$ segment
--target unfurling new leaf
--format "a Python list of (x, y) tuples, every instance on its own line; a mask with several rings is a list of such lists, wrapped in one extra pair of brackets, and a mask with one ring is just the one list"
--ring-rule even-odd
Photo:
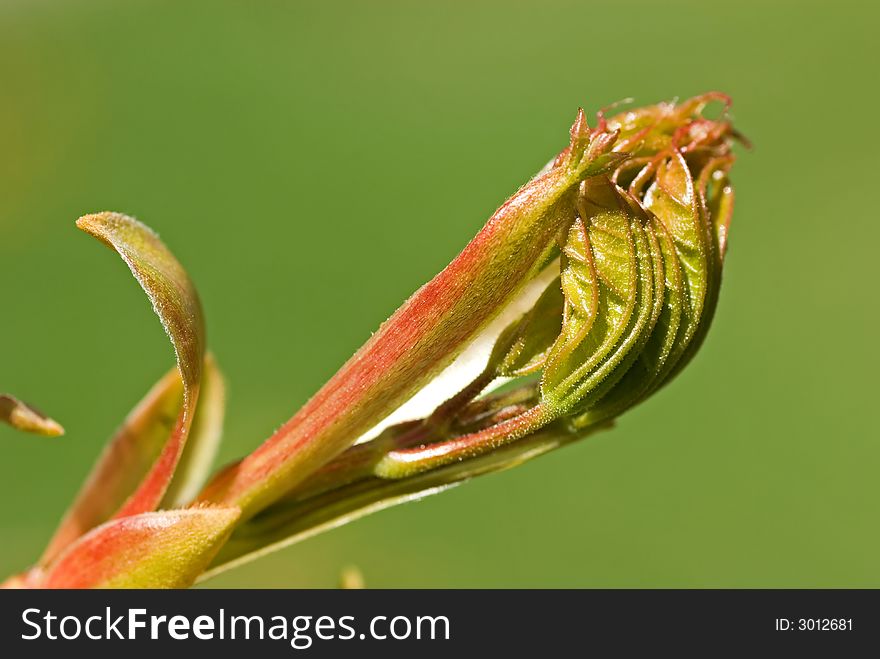
[[(211, 356), (206, 356), (202, 310), (193, 285), (176, 259), (148, 228), (127, 216), (111, 213), (84, 216), (77, 225), (118, 252), (148, 295), (174, 346), (178, 362), (131, 414), (103, 454), (37, 566), (6, 583), (17, 587), (182, 587), (274, 549), (381, 508), (441, 491), (472, 477), (513, 466), (598, 431), (672, 379), (694, 355), (706, 335), (717, 301), (733, 206), (731, 145), (739, 136), (725, 116), (711, 120), (702, 115), (707, 103), (730, 100), (717, 93), (622, 112), (591, 127), (580, 110), (569, 132), (568, 146), (496, 211), (484, 227), (449, 266), (407, 300), (305, 406), (251, 454), (219, 471), (203, 488), (223, 425), (224, 383)], [(16, 425), (51, 432), (53, 423), (9, 397), (0, 397), (0, 417)]]

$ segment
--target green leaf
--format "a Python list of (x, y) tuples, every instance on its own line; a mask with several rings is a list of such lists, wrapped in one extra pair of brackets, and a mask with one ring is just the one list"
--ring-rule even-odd
[(516, 377), (533, 373), (542, 367), (549, 351), (559, 334), (564, 301), (560, 280), (557, 278), (548, 285), (533, 307), (520, 318), (506, 328), (496, 342), (489, 362), (498, 377)]
[[(684, 298), (681, 269), (671, 236), (664, 225), (653, 215), (650, 220), (650, 234), (656, 242), (655, 282), (662, 282), (662, 305), (653, 328), (638, 356), (617, 384), (593, 407), (574, 420), (576, 426), (585, 427), (617, 416), (643, 399), (655, 386), (674, 346), (680, 323)], [(657, 290), (657, 297), (661, 300), (661, 290)]]
[(589, 236), (583, 219), (578, 217), (568, 231), (567, 239), (563, 247), (561, 261), (561, 288), (565, 301), (560, 335), (554, 343), (549, 359), (550, 364), (548, 368), (551, 375), (545, 377), (546, 383), (552, 381), (555, 370), (570, 357), (575, 349), (580, 345), (591, 329), (599, 311), (599, 281)]
[(681, 321), (675, 342), (657, 378), (658, 387), (668, 378), (685, 353), (696, 333), (703, 315), (710, 279), (710, 265), (714, 250), (709, 241), (708, 227), (704, 223), (692, 176), (681, 153), (675, 152), (659, 163), (655, 178), (645, 193), (644, 206), (658, 217), (670, 233), (681, 268), (684, 300), (681, 310)]
[[(607, 180), (595, 179), (587, 188), (579, 206), (582, 225), (575, 223), (570, 231), (563, 253), (568, 255), (569, 268), (573, 262), (584, 272), (595, 270), (598, 282), (597, 302), (602, 312), (589, 321), (587, 333), (582, 331), (585, 316), (572, 310), (582, 297), (579, 292), (572, 296), (573, 285), (567, 292), (567, 312), (562, 333), (549, 355), (542, 379), (542, 396), (557, 415), (567, 413), (598, 379), (597, 374), (613, 353), (637, 312), (642, 282), (637, 248), (641, 229), (631, 216), (629, 209), (622, 201), (616, 187)], [(588, 281), (588, 276), (581, 276), (580, 281)]]
[(727, 172), (733, 161), (733, 157), (729, 154), (709, 160), (696, 176), (697, 213), (698, 221), (703, 230), (707, 254), (706, 291), (700, 315), (693, 332), (679, 359), (675, 362), (666, 377), (666, 382), (679, 373), (689, 362), (701, 346), (707, 334), (713, 318), (719, 297), (724, 254), (726, 250), (729, 224), (732, 216), (734, 197), (733, 189), (727, 177)]
[(659, 248), (649, 227), (643, 227), (638, 219), (634, 219), (632, 225), (633, 235), (635, 239), (638, 267), (637, 302), (625, 331), (613, 349), (592, 372), (581, 374), (581, 379), (570, 396), (572, 403), (563, 402), (562, 408), (569, 410), (569, 414), (576, 414), (581, 410), (588, 409), (602, 399), (619, 381), (638, 358), (651, 333), (662, 308), (663, 294), (662, 265), (659, 261), (660, 257)]

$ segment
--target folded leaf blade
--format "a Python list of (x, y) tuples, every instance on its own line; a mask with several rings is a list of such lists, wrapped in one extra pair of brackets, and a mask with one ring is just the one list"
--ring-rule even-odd
[(40, 562), (44, 565), (56, 557), (66, 546), (91, 529), (109, 520), (131, 495), (155, 462), (174, 427), (183, 402), (183, 384), (178, 371), (174, 369), (161, 378), (129, 415), (104, 449), (52, 538)]
[(153, 231), (133, 218), (117, 213), (106, 212), (82, 217), (76, 222), (79, 228), (102, 241), (120, 255), (149, 298), (173, 345), (183, 384), (184, 402), (170, 436), (156, 462), (135, 491), (118, 512), (117, 517), (137, 514), (155, 509), (163, 498), (185, 447), (187, 437), (192, 423), (199, 394), (205, 350), (205, 326), (200, 300), (193, 284), (183, 267)]
[[(571, 298), (567, 299), (567, 313), (559, 339), (551, 350), (542, 379), (542, 389), (544, 398), (560, 400), (571, 397), (571, 393), (601, 364), (617, 344), (627, 327), (636, 309), (639, 288), (637, 246), (631, 218), (614, 185), (607, 180), (594, 179), (586, 190), (579, 206), (580, 222), (573, 225), (568, 237), (565, 250), (570, 253), (581, 253), (576, 262), (589, 263), (595, 273), (597, 305), (605, 313), (588, 322), (587, 332), (581, 331), (580, 325), (584, 325), (583, 314), (575, 313)], [(573, 324), (580, 326), (572, 330), (565, 326)], [(581, 237), (580, 225), (586, 228)]]

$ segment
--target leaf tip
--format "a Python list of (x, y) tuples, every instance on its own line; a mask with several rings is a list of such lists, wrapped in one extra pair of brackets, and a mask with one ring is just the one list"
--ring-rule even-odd
[(570, 145), (572, 153), (580, 155), (589, 144), (591, 133), (583, 108), (579, 108), (575, 119), (570, 129)]
[(0, 395), (0, 418), (16, 429), (47, 437), (57, 437), (64, 434), (65, 430), (58, 422), (25, 403), (11, 396), (5, 395)]

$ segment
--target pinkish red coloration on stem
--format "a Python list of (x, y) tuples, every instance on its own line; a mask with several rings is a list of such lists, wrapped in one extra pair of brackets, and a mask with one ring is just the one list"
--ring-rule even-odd
[(223, 472), (202, 494), (199, 500), (241, 506), (244, 518), (268, 504), (332, 458), (411, 397), (461, 352), (465, 347), (537, 273), (537, 269), (559, 230), (569, 221), (574, 211), (574, 194), (582, 179), (612, 169), (626, 157), (609, 153), (617, 134), (589, 130), (582, 110), (571, 128), (570, 152), (551, 170), (533, 179), (503, 204), (466, 248), (440, 274), (416, 292), (294, 417), (241, 463)]
[(409, 463), (418, 462), (418, 471), (425, 471), (447, 464), (452, 461), (464, 460), (484, 453), (517, 440), (529, 433), (535, 431), (554, 419), (552, 414), (539, 404), (524, 412), (482, 430), (432, 445), (416, 448), (392, 450), (375, 466), (374, 473), (381, 478), (399, 478), (406, 474)]

